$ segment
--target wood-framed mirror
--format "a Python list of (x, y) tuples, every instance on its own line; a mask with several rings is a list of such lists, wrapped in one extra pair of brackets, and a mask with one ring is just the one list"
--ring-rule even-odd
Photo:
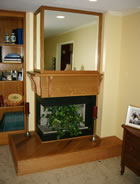
[(82, 72), (82, 73), (90, 71), (100, 71), (100, 65), (101, 43), (102, 19), (102, 13), (91, 12), (87, 11), (78, 10), (62, 8), (51, 7), (45, 6), (41, 6), (34, 14), (34, 59), (34, 71), (42, 73), (77, 73)]

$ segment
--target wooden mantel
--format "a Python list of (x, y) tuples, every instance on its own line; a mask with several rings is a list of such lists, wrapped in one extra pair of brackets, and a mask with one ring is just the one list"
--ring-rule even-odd
[(80, 96), (93, 95), (97, 95), (99, 92), (99, 88), (102, 77), (102, 76), (103, 75), (96, 71), (69, 71), (53, 72), (50, 71), (42, 73), (34, 72), (28, 72), (28, 75), (31, 80), (32, 90), (39, 96), (43, 98), (52, 97), (56, 97), (75, 96)]

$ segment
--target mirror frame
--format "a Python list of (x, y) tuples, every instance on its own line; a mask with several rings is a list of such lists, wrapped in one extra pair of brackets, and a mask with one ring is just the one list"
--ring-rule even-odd
[[(35, 72), (44, 73), (60, 74), (65, 73), (71, 73), (71, 74), (75, 73), (79, 73), (96, 72), (100, 72), (101, 58), (101, 43), (102, 25), (102, 13), (100, 13), (89, 11), (80, 10), (72, 9), (62, 8), (46, 6), (41, 6), (40, 8), (35, 11), (34, 16), (34, 62), (33, 67), (34, 65), (34, 70)], [(98, 46), (98, 52), (97, 56), (98, 56), (97, 66), (97, 70), (87, 71), (63, 71), (45, 70), (44, 67), (44, 12), (45, 10), (49, 10), (58, 11), (74, 13), (84, 14), (91, 15), (95, 15), (99, 17), (99, 23)], [(40, 14), (40, 48), (40, 70), (36, 68), (36, 49), (36, 38), (37, 40), (36, 31), (36, 18), (38, 14), (39, 12)]]

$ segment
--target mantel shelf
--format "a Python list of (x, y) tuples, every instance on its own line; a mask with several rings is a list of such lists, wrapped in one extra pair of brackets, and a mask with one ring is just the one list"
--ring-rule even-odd
[(99, 88), (102, 77), (102, 74), (98, 73), (100, 72), (92, 71), (71, 71), (67, 72), (63, 71), (55, 71), (57, 72), (52, 71), (52, 72), (47, 71), (43, 73), (33, 72), (28, 72), (28, 75), (31, 80), (32, 88), (32, 89), (37, 95), (42, 97), (43, 98), (52, 97), (56, 97), (75, 96), (80, 96), (93, 95), (97, 95), (99, 92)]

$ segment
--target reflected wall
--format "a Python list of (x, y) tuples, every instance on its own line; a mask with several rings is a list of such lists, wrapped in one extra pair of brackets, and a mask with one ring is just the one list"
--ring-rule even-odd
[[(44, 17), (44, 58), (44, 64), (45, 70), (62, 70), (62, 56), (67, 51), (63, 50), (62, 51), (62, 46), (68, 44), (72, 44), (72, 48), (70, 58), (71, 62), (69, 63), (66, 60), (66, 65), (67, 67), (67, 62), (69, 64), (71, 69), (76, 71), (83, 70), (87, 70), (85, 71), (92, 70), (97, 71), (98, 59), (98, 53), (99, 21), (99, 17), (94, 15), (81, 14), (77, 13), (64, 12), (45, 10)], [(56, 15), (62, 15), (65, 17), (64, 20), (57, 20)], [(66, 69), (63, 70), (67, 70), (67, 68)]]

